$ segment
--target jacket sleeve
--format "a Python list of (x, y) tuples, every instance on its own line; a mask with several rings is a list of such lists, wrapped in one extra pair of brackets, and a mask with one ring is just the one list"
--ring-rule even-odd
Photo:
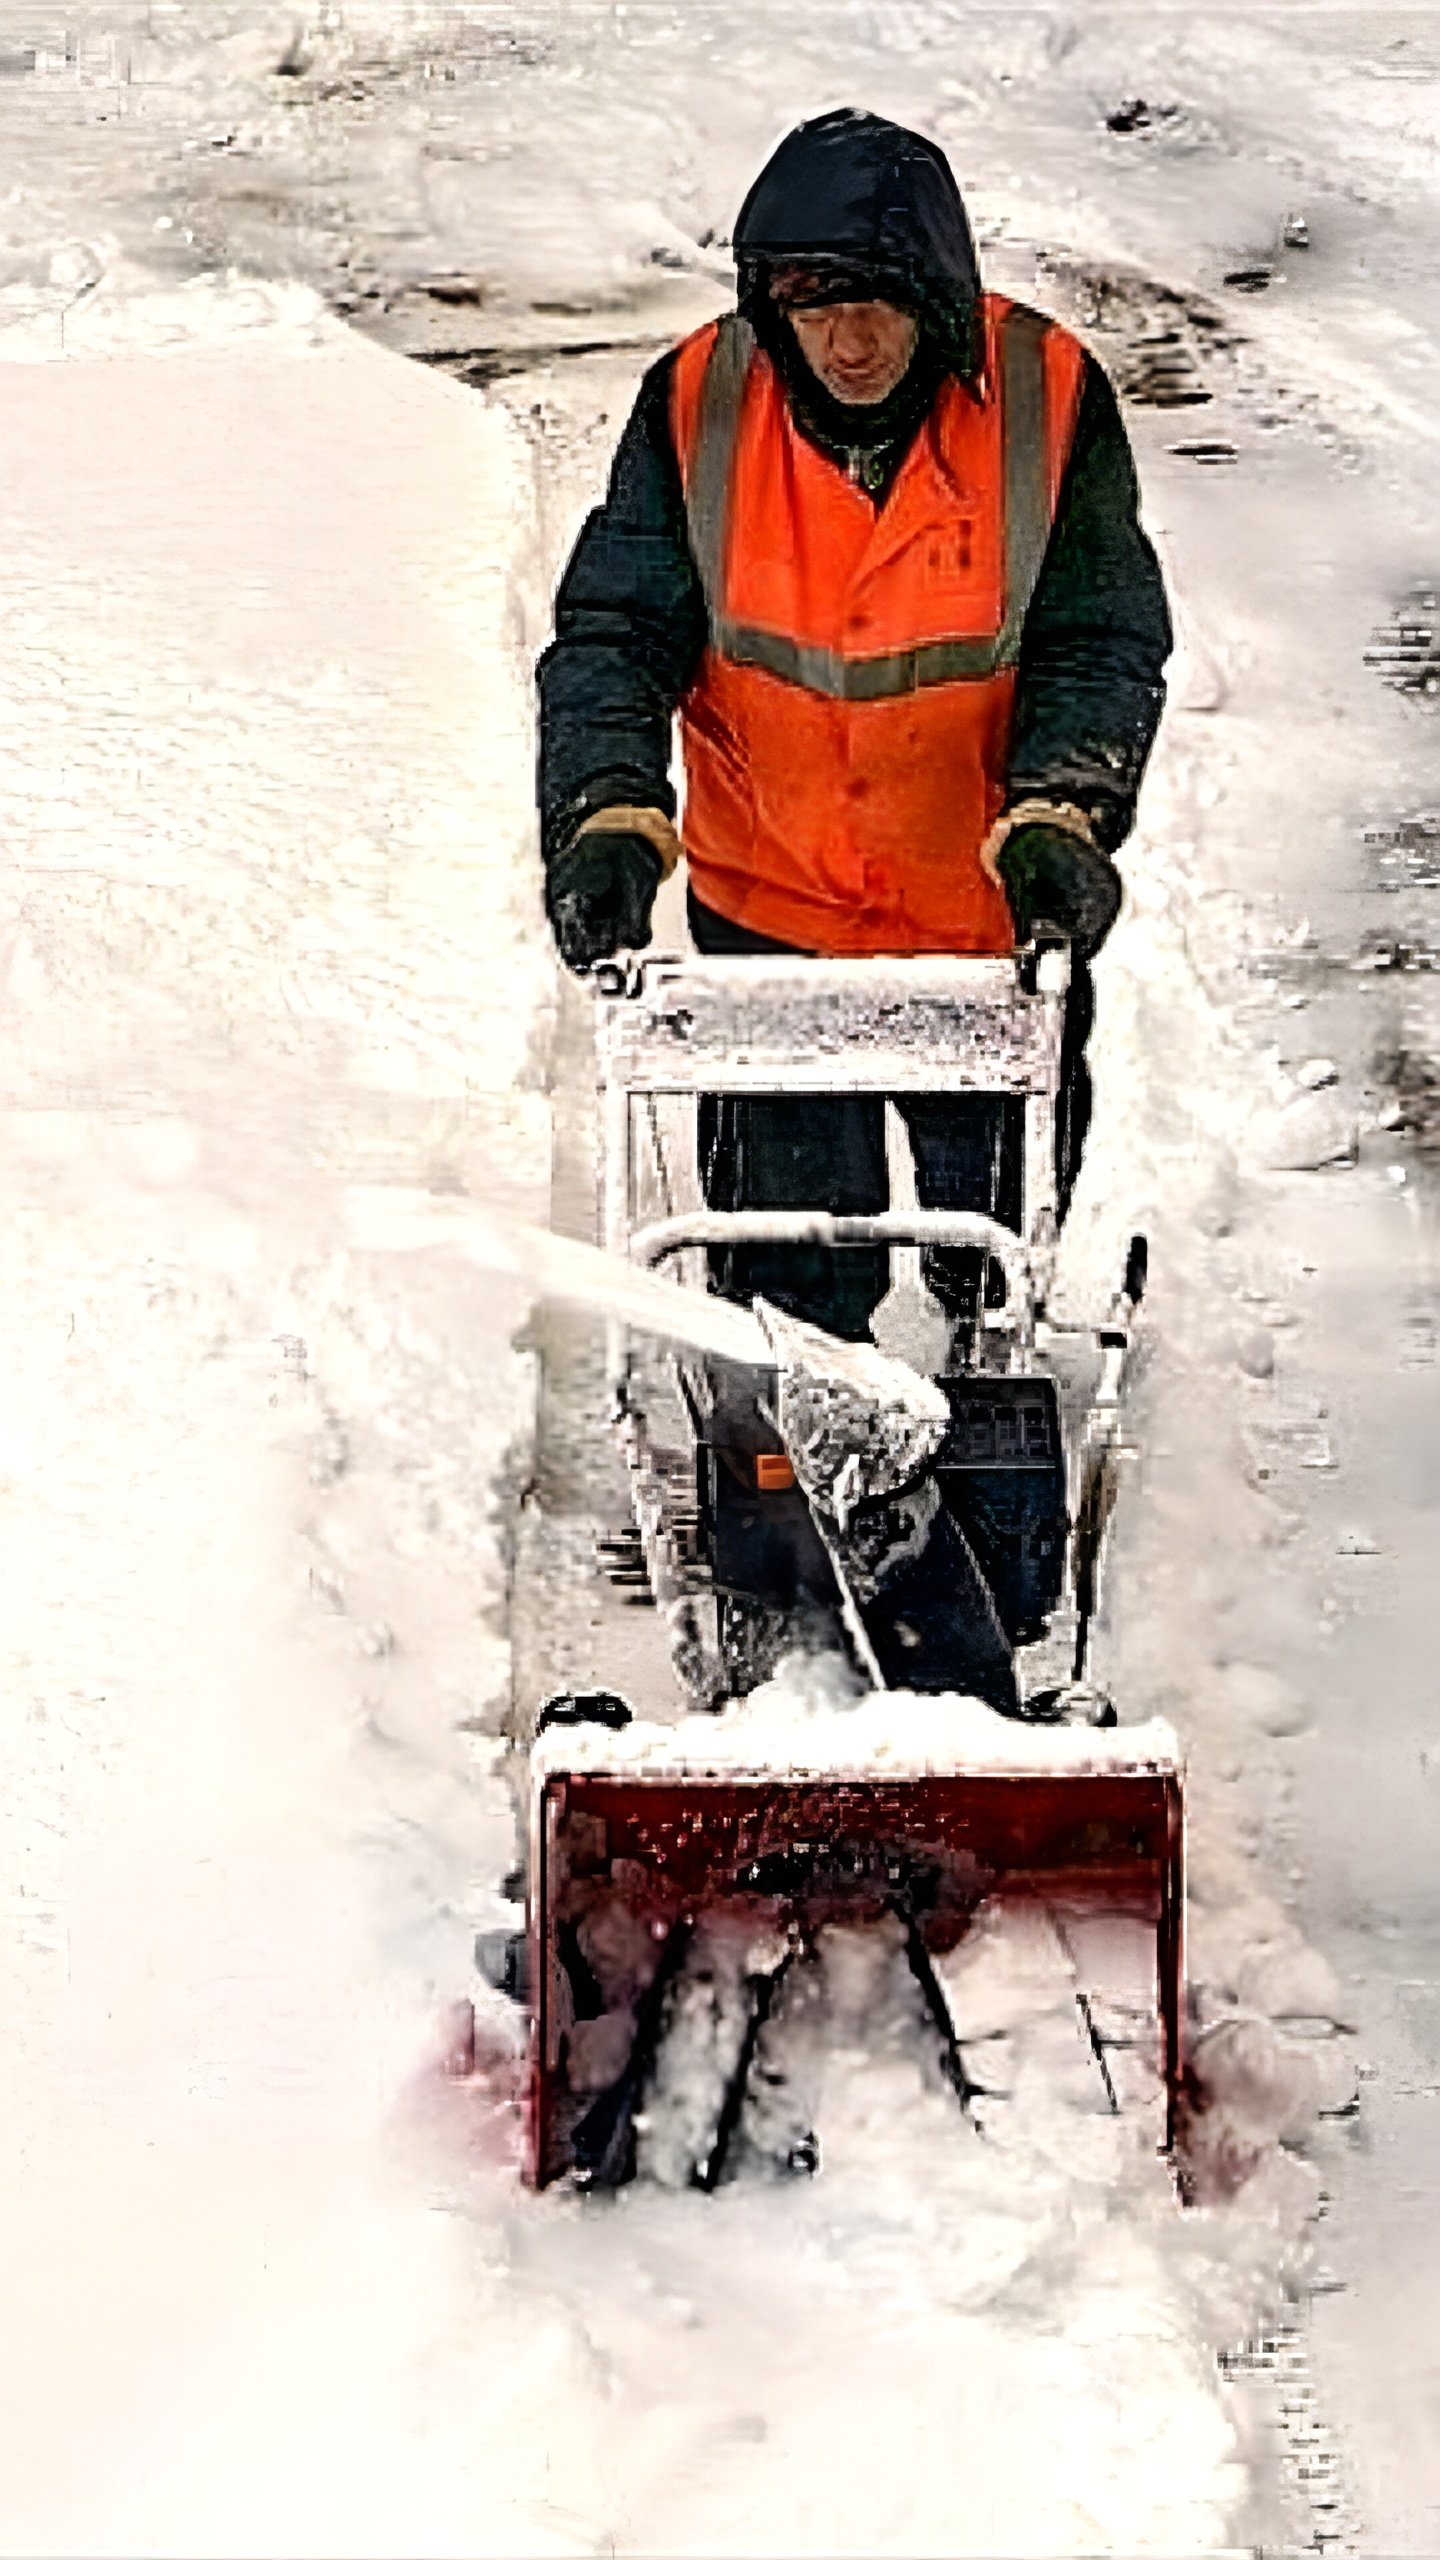
[(564, 851), (584, 817), (610, 804), (650, 806), (673, 818), (676, 803), (669, 777), (672, 719), (705, 645), (707, 614), (689, 543), (681, 477), (670, 428), (671, 355), (647, 373), (617, 449), (606, 501), (587, 518), (559, 587), (553, 640), (539, 661), (539, 785), (543, 854), (548, 866)]
[(1163, 671), (1173, 640), (1158, 560), (1139, 522), (1139, 486), (1115, 395), (1100, 366), (1087, 356), (1071, 452), (1060, 490), (1055, 523), (1022, 635), (1008, 790), (1011, 803), (1032, 795), (1067, 800), (1089, 813), (1098, 841), (1112, 851), (1130, 831), (1138, 789), (1164, 704)]

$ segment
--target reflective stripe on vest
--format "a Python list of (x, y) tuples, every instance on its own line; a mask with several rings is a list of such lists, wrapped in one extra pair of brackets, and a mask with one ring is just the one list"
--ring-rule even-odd
[(744, 393), (756, 342), (751, 324), (734, 314), (720, 321), (704, 377), (686, 501), (689, 535), (707, 606), (711, 645), (721, 656), (834, 699), (870, 702), (957, 680), (989, 677), (1017, 663), (1024, 620), (1035, 590), (1051, 529), (1046, 440), (1044, 342), (1049, 323), (1030, 309), (1012, 306), (1001, 321), (999, 361), (1002, 406), (1005, 531), (1005, 605), (999, 630), (992, 636), (937, 640), (875, 656), (851, 656), (727, 620), (722, 608), (729, 490)]

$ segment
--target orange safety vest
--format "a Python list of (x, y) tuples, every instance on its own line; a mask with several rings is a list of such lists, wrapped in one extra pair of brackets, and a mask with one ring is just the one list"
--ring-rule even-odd
[(880, 510), (796, 429), (778, 372), (738, 315), (705, 326), (680, 345), (673, 378), (672, 427), (709, 623), (708, 647), (680, 708), (686, 777), (683, 835), (695, 895), (724, 918), (815, 953), (1005, 952), (1014, 946), (1007, 900), (979, 863), (979, 849), (1004, 802), (1020, 639), (1050, 533), (1078, 403), (1084, 353), (1067, 331), (1021, 305), (984, 295), (985, 364), (976, 395), (947, 377)]

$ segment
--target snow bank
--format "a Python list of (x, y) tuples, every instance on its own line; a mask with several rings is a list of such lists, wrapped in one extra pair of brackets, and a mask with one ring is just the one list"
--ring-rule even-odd
[(329, 326), (322, 299), (306, 285), (268, 283), (236, 275), (197, 275), (166, 290), (110, 239), (56, 251), (36, 274), (15, 276), (0, 286), (0, 363), (45, 363), (88, 356), (159, 355), (276, 330), (318, 342)]
[(0, 1746), (1, 2004), (6, 2015), (3, 2535), (30, 2550), (470, 2549), (477, 2512), (515, 2549), (500, 2492), (424, 2451), (438, 2399), (421, 2374), (438, 2335), (464, 2340), (479, 2294), (391, 2133), (444, 2004), (468, 1979), (471, 1910), (513, 1853), (510, 1811), (478, 1732), (506, 1681), (495, 1482), (528, 1424), (529, 1371), (507, 1351), (524, 1290), (470, 1273), (409, 1278), (350, 1249), (340, 1210), (350, 1179), (441, 1182), (534, 1214), (544, 1200), (546, 1118), (530, 1064), (553, 979), (540, 937), (529, 811), (529, 716), (517, 597), (533, 521), (528, 456), (504, 416), (351, 337), (301, 295), (214, 289), (149, 304), (77, 359), (4, 368), (5, 868), (0, 883), (0, 1667), (8, 1706)]

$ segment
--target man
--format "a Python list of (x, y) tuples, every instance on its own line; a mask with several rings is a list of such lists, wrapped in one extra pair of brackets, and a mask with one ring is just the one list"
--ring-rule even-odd
[[(1114, 396), (1098, 366), (1061, 327), (981, 289), (971, 233), (950, 169), (936, 145), (880, 117), (840, 109), (793, 130), (754, 183), (735, 228), (739, 311), (697, 332), (647, 374), (619, 446), (606, 502), (586, 523), (559, 590), (554, 641), (541, 662), (541, 807), (548, 910), (562, 958), (578, 972), (648, 940), (655, 890), (685, 851), (691, 933), (702, 953), (1003, 953), (1038, 936), (1067, 938), (1076, 964), (1063, 1075), (1059, 1177), (1066, 1206), (1088, 1117), (1088, 968), (1121, 902), (1112, 855), (1126, 835), (1161, 707), (1170, 630), (1158, 565), (1138, 522), (1136, 478)], [(874, 1210), (887, 1198), (881, 1105), (854, 1099), (712, 1103), (701, 1114), (701, 1157), (711, 1204)], [(1018, 1223), (1019, 1106), (1005, 1097), (928, 1098), (904, 1104), (922, 1206), (981, 1209)], [(857, 1337), (887, 1284), (882, 1252), (743, 1248), (726, 1256), (720, 1282)], [(958, 1322), (974, 1314), (974, 1257), (930, 1255), (926, 1279)], [(687, 776), (682, 848), (668, 763), (677, 710)]]

